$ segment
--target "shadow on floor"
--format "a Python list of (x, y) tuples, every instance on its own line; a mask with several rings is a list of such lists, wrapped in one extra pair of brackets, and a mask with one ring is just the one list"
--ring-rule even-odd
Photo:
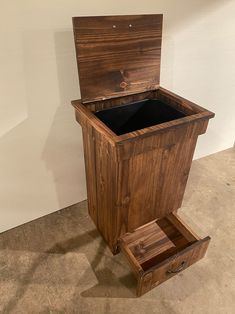
[[(4, 272), (1, 272), (0, 266), (0, 283), (5, 280), (14, 280), (18, 283), (14, 294), (4, 306), (3, 313), (10, 313), (15, 309), (17, 305), (24, 297), (29, 288), (33, 285), (55, 285), (53, 278), (62, 275), (56, 272), (58, 268), (57, 264), (61, 262), (61, 258), (70, 254), (76, 257), (79, 263), (79, 256), (85, 256), (89, 266), (82, 275), (77, 272), (78, 265), (72, 265), (69, 272), (73, 274), (73, 282), (61, 282), (61, 284), (72, 285), (74, 292), (70, 302), (76, 302), (79, 297), (135, 298), (135, 278), (129, 271), (121, 255), (113, 256), (105, 243), (97, 231), (92, 224), (86, 212), (86, 204), (84, 201), (82, 206), (77, 205), (46, 216), (1, 234), (0, 239), (0, 253), (8, 252), (4, 260)], [(91, 272), (96, 279), (94, 285), (90, 286), (89, 278)], [(14, 270), (12, 272), (12, 265), (16, 256), (21, 262), (16, 263)], [(50, 265), (51, 276), (44, 274), (49, 271), (46, 265)], [(89, 286), (83, 290), (80, 288)], [(76, 283), (76, 276), (78, 280)]]

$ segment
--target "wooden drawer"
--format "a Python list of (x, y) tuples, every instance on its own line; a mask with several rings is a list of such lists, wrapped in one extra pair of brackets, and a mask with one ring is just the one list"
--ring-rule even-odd
[(182, 271), (200, 259), (205, 255), (210, 239), (210, 237), (208, 237), (201, 239), (186, 225), (176, 213), (171, 213), (171, 214), (163, 218), (145, 225), (135, 230), (134, 232), (125, 234), (119, 241), (120, 248), (121, 250), (127, 258), (138, 282), (137, 287), (137, 296), (142, 295), (171, 277)]

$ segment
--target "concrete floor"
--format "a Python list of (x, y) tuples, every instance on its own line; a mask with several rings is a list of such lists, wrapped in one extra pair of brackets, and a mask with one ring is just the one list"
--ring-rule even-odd
[(235, 313), (235, 247), (234, 243), (235, 235), (235, 149), (230, 149), (193, 162), (182, 209), (179, 213), (200, 236), (210, 235), (212, 240), (206, 257), (191, 267), (140, 298), (135, 298), (135, 280), (129, 269), (127, 262), (121, 254), (113, 256), (99, 235), (88, 216), (86, 201), (59, 211), (8, 231), (0, 234), (0, 313), (124, 313), (179, 313), (183, 314), (198, 313), (209, 314), (224, 313)]

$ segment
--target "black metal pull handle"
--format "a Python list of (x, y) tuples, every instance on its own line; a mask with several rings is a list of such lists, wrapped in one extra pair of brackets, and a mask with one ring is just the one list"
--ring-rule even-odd
[(171, 270), (167, 270), (167, 274), (172, 274), (177, 273), (183, 270), (186, 266), (186, 262), (184, 261), (183, 261), (178, 268)]

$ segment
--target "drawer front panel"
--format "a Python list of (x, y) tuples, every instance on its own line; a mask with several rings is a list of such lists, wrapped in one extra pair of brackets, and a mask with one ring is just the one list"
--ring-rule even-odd
[(137, 294), (139, 296), (147, 292), (175, 275), (179, 273), (199, 260), (204, 256), (209, 245), (210, 237), (207, 237), (201, 240), (200, 240), (163, 262), (159, 265), (157, 265), (148, 271), (144, 273), (138, 281)]

